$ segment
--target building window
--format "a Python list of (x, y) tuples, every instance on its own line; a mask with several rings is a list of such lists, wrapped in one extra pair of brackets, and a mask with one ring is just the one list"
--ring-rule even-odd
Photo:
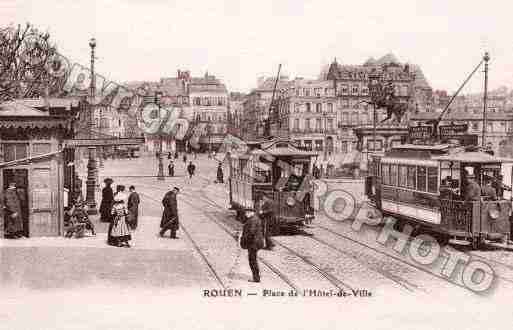
[(333, 105), (332, 103), (328, 103), (327, 106), (328, 111), (329, 113), (333, 113)]
[(300, 105), (299, 103), (295, 103), (294, 106), (294, 111), (295, 113), (299, 113), (300, 111)]
[(349, 93), (349, 89), (347, 85), (342, 85), (341, 88), (341, 92), (343, 95), (347, 95)]
[(361, 123), (363, 124), (367, 124), (369, 121), (369, 117), (367, 113), (362, 113), (361, 116)]
[(25, 158), (29, 157), (28, 156), (28, 143), (5, 143), (3, 144), (4, 154), (4, 162), (9, 162), (13, 160)]
[(310, 130), (311, 128), (310, 123), (311, 119), (307, 118), (306, 120), (305, 118), (305, 128), (306, 130)]
[(505, 132), (506, 130), (506, 122), (501, 122), (501, 131)]
[(352, 94), (354, 95), (358, 94), (358, 85), (353, 85), (352, 88)]
[(321, 113), (322, 111), (322, 105), (321, 103), (317, 103), (316, 106), (316, 111), (317, 113)]
[(305, 88), (304, 90), (303, 88), (303, 92), (304, 96), (308, 96), (306, 97), (310, 96), (310, 90)]
[(294, 129), (297, 130), (299, 129), (299, 119), (295, 119), (294, 122)]
[(343, 112), (342, 115), (342, 119), (341, 121), (343, 125), (345, 125), (349, 124), (349, 114), (347, 112)]
[(351, 124), (358, 124), (358, 113), (354, 112), (351, 115)]
[(333, 126), (333, 119), (328, 119), (328, 130), (333, 131), (334, 127)]
[(367, 87), (363, 87), (361, 90), (361, 94), (364, 95), (368, 95), (368, 89)]
[(329, 93), (328, 90), (329, 92), (328, 88), (324, 88), (324, 93), (327, 97)]
[(349, 108), (349, 100), (347, 99), (343, 99), (342, 102), (342, 107), (345, 108)]
[(315, 96), (316, 96), (320, 97), (321, 95), (321, 93), (322, 89), (320, 88), (315, 88), (314, 90)]
[(306, 103), (306, 112), (311, 112), (311, 104), (310, 103)]
[(318, 118), (316, 120), (316, 130), (320, 131), (322, 128), (321, 124), (321, 120), (322, 119)]
[(315, 143), (315, 149), (316, 151), (320, 151), (323, 150), (323, 141), (321, 140), (316, 140)]
[(479, 126), (478, 123), (474, 122), (473, 124), (472, 122), (472, 129), (475, 130), (479, 130)]
[(343, 153), (347, 153), (348, 151), (348, 145), (347, 141), (343, 141), (341, 145), (341, 152)]
[(310, 140), (306, 140), (304, 141), (305, 145), (305, 148), (310, 151), (312, 150), (312, 141)]
[(375, 140), (375, 143), (373, 143), (374, 141), (373, 139), (369, 139), (368, 141), (367, 139), (367, 150), (370, 151), (381, 151), (382, 149), (382, 141), (380, 140)]

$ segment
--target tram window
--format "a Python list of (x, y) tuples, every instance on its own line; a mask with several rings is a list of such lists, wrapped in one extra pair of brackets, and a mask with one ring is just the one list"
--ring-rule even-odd
[(382, 178), (383, 184), (389, 184), (389, 165), (387, 164), (382, 164)]
[(402, 187), (407, 187), (407, 166), (405, 165), (400, 165), (399, 168), (399, 186)]
[(407, 187), (410, 189), (416, 189), (416, 167), (414, 166), (408, 166), (407, 175)]
[(422, 166), (418, 166), (417, 169), (417, 190), (422, 191), (427, 191), (426, 182), (427, 184), (427, 178), (426, 173), (427, 175), (426, 167)]
[(430, 167), (427, 169), (428, 183), (427, 181), (428, 187), (428, 192), (435, 193), (439, 192), (438, 191), (438, 169), (435, 167)]
[(390, 166), (390, 185), (397, 186), (398, 184), (398, 165), (393, 164), (391, 165)]

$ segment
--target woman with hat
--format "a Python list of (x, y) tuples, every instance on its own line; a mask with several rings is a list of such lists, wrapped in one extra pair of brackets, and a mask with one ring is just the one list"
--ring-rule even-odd
[(113, 181), (111, 178), (107, 178), (104, 180), (105, 186), (102, 191), (102, 198), (100, 206), (100, 215), (101, 213), (100, 221), (105, 222), (110, 222), (111, 220), (111, 211), (113, 203), (114, 197), (113, 191), (111, 187)]
[(112, 229), (110, 235), (109, 244), (120, 247), (130, 247), (129, 242), (131, 238), (130, 230), (128, 226), (127, 221), (128, 210), (125, 204), (126, 197), (123, 192), (120, 192), (115, 195), (113, 204), (111, 212), (112, 218)]

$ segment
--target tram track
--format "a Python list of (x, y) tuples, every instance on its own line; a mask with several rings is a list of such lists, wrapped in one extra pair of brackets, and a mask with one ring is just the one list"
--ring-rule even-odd
[[(221, 285), (222, 282), (222, 286), (225, 290), (227, 287), (222, 280), (220, 275), (216, 271), (214, 267), (208, 258), (195, 241), (185, 227), (181, 221), (180, 226), (184, 231), (189, 239), (192, 243), (196, 251), (201, 257), (215, 278)], [(301, 288), (296, 284), (285, 274), (278, 269), (269, 262), (260, 256), (259, 255), (258, 260), (264, 265), (273, 273), (277, 276), (289, 287), (294, 290), (299, 291)], [(212, 219), (212, 216), (207, 213), (202, 209), (190, 202), (185, 200), (181, 200), (188, 205), (196, 209), (198, 209), (210, 220), (215, 223), (227, 234), (238, 243), (238, 237), (237, 232), (232, 232), (217, 221)], [(160, 201), (153, 197), (145, 193), (139, 193), (151, 201), (160, 205)], [(157, 187), (147, 185), (140, 183), (137, 184), (141, 186), (147, 186), (159, 190), (164, 190)], [(187, 193), (183, 195), (189, 196)]]
[[(305, 256), (287, 246), (278, 242), (275, 242), (279, 245), (286, 251), (311, 268), (335, 288), (340, 291), (353, 290), (353, 288), (350, 284), (346, 283), (323, 269), (318, 265), (311, 261)], [(231, 229), (220, 220), (206, 211), (203, 207), (186, 200), (181, 200), (193, 208), (200, 211), (210, 220), (216, 224), (229, 236), (238, 241), (238, 233), (242, 229), (242, 225), (239, 222), (236, 230)], [(287, 284), (291, 288), (298, 292), (303, 289), (292, 281), (287, 275), (262, 256), (258, 256), (258, 260)], [(226, 209), (222, 207), (216, 202), (209, 198), (205, 194), (201, 193), (200, 194), (202, 198), (199, 199), (207, 204), (207, 205), (216, 209), (226, 211)], [(198, 199), (198, 196), (190, 193), (181, 192), (182, 195), (193, 198)], [(158, 187), (146, 185), (147, 184), (138, 183), (138, 185), (150, 187), (162, 191), (166, 190)], [(154, 197), (145, 195), (155, 201)], [(204, 188), (200, 189), (202, 193)]]
[[(193, 247), (196, 252), (200, 257), (215, 280), (223, 289), (227, 289), (226, 285), (217, 272), (212, 264), (196, 242), (192, 237), (186, 227), (181, 223), (181, 228), (191, 243)], [(160, 204), (160, 202), (151, 196), (147, 194), (139, 192), (140, 195), (144, 196), (154, 203)]]

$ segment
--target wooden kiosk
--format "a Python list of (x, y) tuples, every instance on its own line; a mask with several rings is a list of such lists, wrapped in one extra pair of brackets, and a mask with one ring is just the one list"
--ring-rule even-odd
[[(64, 208), (67, 197), (64, 189), (65, 175), (71, 176), (69, 159), (64, 154), (74, 154), (63, 147), (63, 141), (73, 136), (72, 122), (73, 118), (71, 109), (49, 109), (43, 110), (27, 106), (23, 102), (13, 101), (0, 104), (0, 184), (2, 195), (10, 182), (16, 182), (21, 204), (25, 235), (29, 237), (42, 236), (57, 236), (63, 233)], [(0, 237), (4, 237), (4, 222), (3, 211), (0, 220)], [(1, 201), (3, 207), (3, 197)]]

